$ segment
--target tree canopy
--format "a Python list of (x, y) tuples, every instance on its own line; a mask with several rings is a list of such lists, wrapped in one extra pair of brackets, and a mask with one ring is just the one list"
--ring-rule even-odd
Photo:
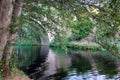
[[(96, 41), (99, 44), (111, 53), (115, 54), (119, 54), (118, 47), (117, 49), (117, 44), (114, 43), (114, 44), (109, 41), (111, 39), (113, 39), (115, 43), (116, 39), (116, 35), (119, 30), (120, 23), (120, 14), (119, 16), (120, 10), (119, 11), (120, 5), (120, 1), (118, 0), (105, 0), (107, 1), (101, 0), (48, 0), (50, 1), (46, 0), (43, 1), (39, 0), (33, 0), (31, 1), (27, 1), (24, 3), (23, 12), (23, 16), (24, 16), (28, 19), (26, 20), (31, 20), (28, 18), (34, 18), (39, 21), (40, 21), (40, 24), (43, 25), (46, 30), (46, 31), (55, 32), (60, 34), (61, 33), (60, 29), (62, 29), (66, 28), (70, 26), (71, 21), (74, 21), (75, 16), (76, 18), (76, 20), (81, 21), (79, 20), (84, 21), (81, 19), (86, 18), (91, 18), (93, 23), (97, 26), (97, 31), (95, 35)], [(58, 26), (60, 27), (57, 27)], [(57, 29), (59, 30), (56, 30)]]

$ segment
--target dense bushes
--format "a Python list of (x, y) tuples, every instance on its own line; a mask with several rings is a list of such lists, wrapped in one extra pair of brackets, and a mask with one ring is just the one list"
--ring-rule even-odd
[(69, 42), (69, 37), (62, 37), (60, 38), (55, 39), (48, 45), (51, 47), (57, 47), (65, 50), (66, 49)]
[(81, 19), (80, 21), (77, 20), (70, 23), (70, 26), (72, 30), (73, 35), (72, 36), (73, 39), (78, 40), (79, 40), (85, 37), (90, 33), (93, 26), (93, 24), (89, 19), (83, 18), (85, 19)]

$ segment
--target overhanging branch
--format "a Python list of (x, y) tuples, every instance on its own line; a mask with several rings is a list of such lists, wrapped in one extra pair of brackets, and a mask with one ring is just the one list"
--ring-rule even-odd
[(32, 17), (29, 17), (29, 19), (36, 23), (40, 25), (40, 26), (43, 30), (46, 34), (46, 30), (43, 26), (45, 25), (42, 25), (41, 21), (36, 19)]

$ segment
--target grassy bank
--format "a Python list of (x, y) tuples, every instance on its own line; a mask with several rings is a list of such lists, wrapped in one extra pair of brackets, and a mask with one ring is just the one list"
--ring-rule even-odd
[(95, 51), (98, 50), (96, 51), (101, 50), (100, 44), (99, 46), (98, 44), (91, 42), (84, 43), (80, 42), (82, 43), (76, 42), (71, 42), (67, 45), (67, 49), (68, 48), (75, 50), (91, 50)]
[[(66, 48), (74, 50), (90, 50), (97, 51), (100, 50), (98, 51), (103, 50), (100, 45), (97, 44), (92, 42), (83, 43), (81, 42), (69, 42), (64, 45), (65, 47), (66, 45)], [(57, 42), (52, 42), (54, 43), (50, 43), (50, 47), (62, 47), (62, 45), (61, 44)]]

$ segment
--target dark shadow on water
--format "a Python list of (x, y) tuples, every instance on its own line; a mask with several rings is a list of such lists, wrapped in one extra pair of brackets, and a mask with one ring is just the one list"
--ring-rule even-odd
[(30, 65), (28, 71), (27, 69), (27, 74), (28, 74), (30, 78), (34, 78), (35, 79), (41, 76), (38, 75), (41, 75), (42, 71), (45, 70), (46, 66), (45, 68), (44, 63), (46, 60), (47, 56), (49, 52), (49, 48), (46, 46), (42, 46), (38, 48), (38, 55), (36, 59), (33, 64)]
[(43, 70), (45, 70), (44, 62), (46, 61), (47, 56), (49, 52), (49, 48), (46, 46), (30, 46), (32, 47), (28, 46), (21, 46), (23, 47), (16, 48), (15, 52), (19, 52), (17, 53), (18, 59), (18, 65), (19, 69), (24, 71), (30, 78), (34, 78), (35, 79), (39, 78)]

